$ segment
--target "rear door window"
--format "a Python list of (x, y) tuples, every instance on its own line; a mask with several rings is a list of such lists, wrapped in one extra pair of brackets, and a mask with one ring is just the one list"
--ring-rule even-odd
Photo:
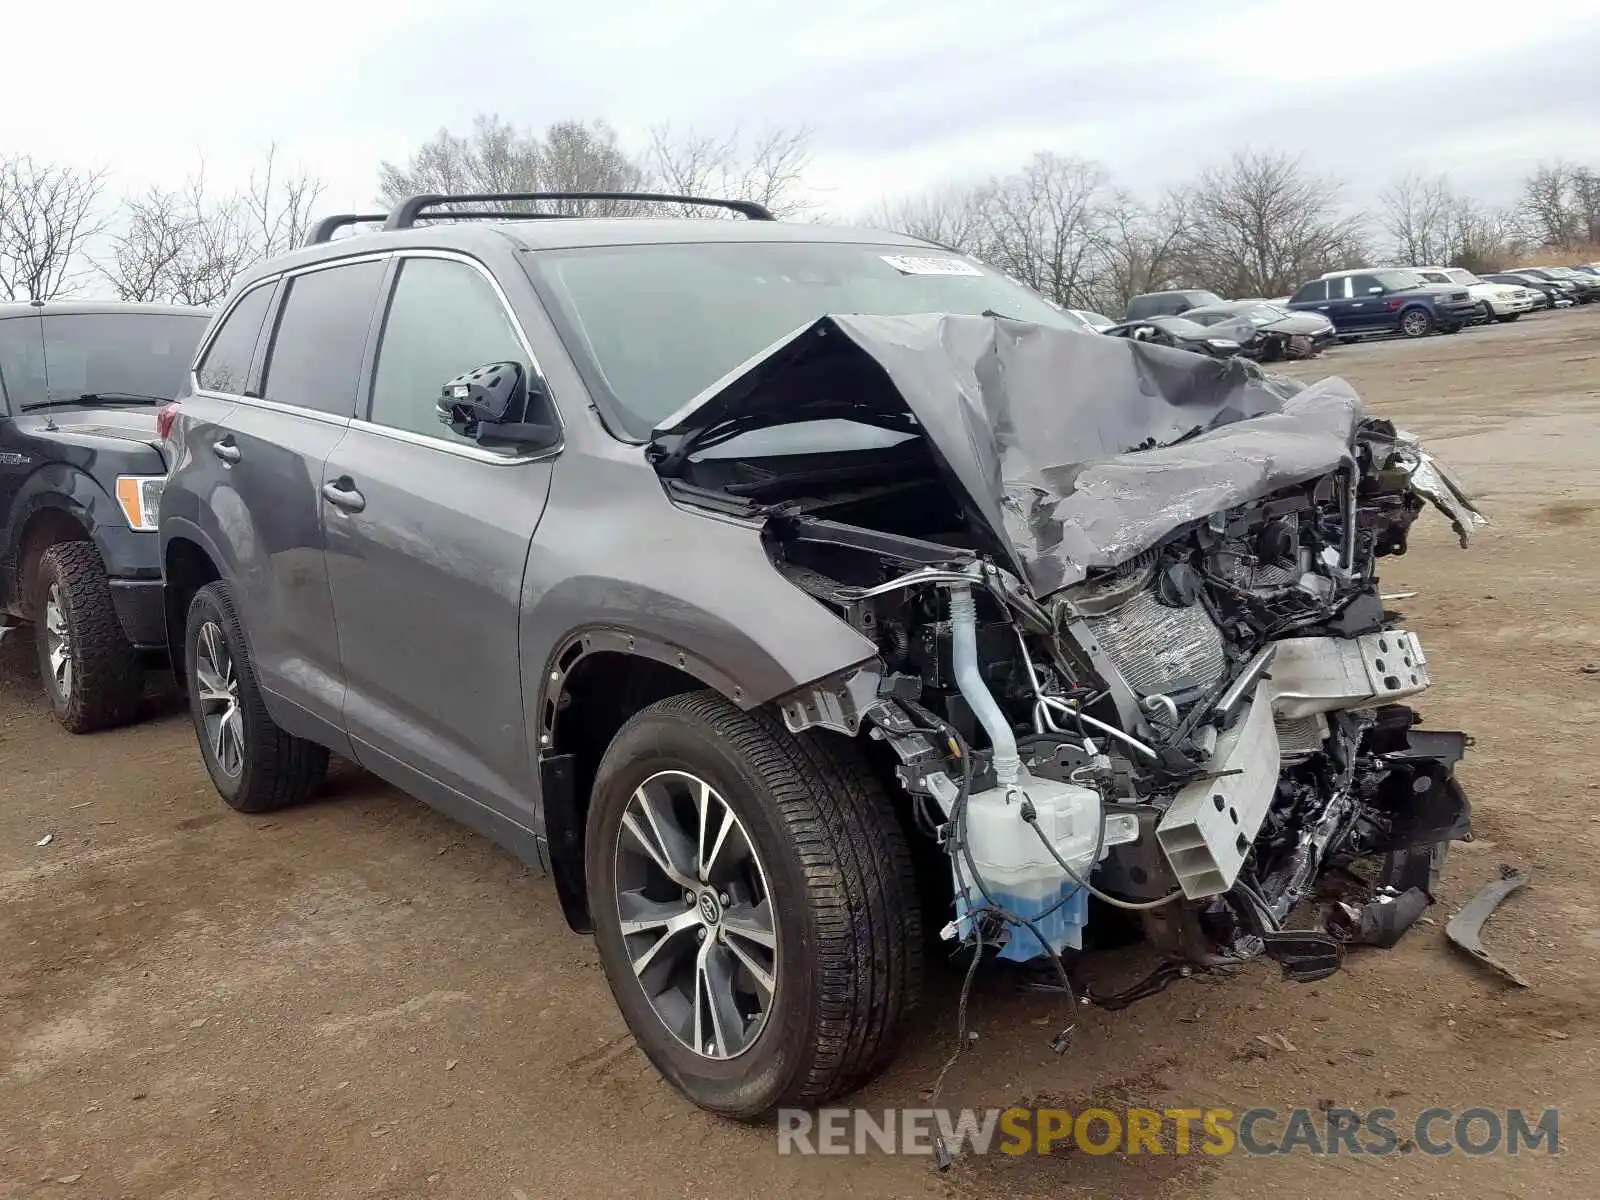
[(275, 286), (270, 282), (256, 286), (241, 297), (219, 327), (197, 369), (197, 378), (200, 389), (231, 395), (248, 394), (249, 374), (257, 343)]
[(385, 261), (370, 260), (319, 269), (291, 277), (276, 327), (263, 386), (265, 399), (339, 417), (353, 417), (368, 331), (386, 267)]
[(512, 320), (494, 287), (477, 269), (461, 261), (427, 257), (408, 257), (402, 261), (384, 323), (373, 379), (370, 420), (378, 425), (458, 443), (477, 444), (456, 434), (438, 419), (436, 406), (444, 384), (459, 374), (490, 363), (514, 361), (531, 373), (531, 366)]
[(1319, 302), (1327, 299), (1327, 280), (1314, 280), (1303, 285), (1297, 290), (1292, 299), (1294, 303)]

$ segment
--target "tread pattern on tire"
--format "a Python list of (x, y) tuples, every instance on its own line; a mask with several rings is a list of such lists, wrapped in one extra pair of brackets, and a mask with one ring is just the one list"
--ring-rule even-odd
[(846, 1093), (877, 1073), (896, 1052), (908, 1017), (921, 1000), (923, 939), (910, 851), (890, 801), (858, 745), (834, 734), (792, 734), (774, 714), (741, 710), (716, 691), (675, 694), (647, 708), (639, 716), (670, 712), (692, 720), (726, 743), (759, 771), (777, 805), (777, 817), (794, 839), (809, 894), (817, 940), (813, 949), (818, 1017), (809, 1067), (775, 1103), (782, 1105), (815, 1105)]
[(103, 559), (93, 541), (75, 541), (55, 544), (44, 551), (37, 570), (36, 601), (41, 670), (49, 670), (43, 649), (45, 600), (52, 582), (60, 583), (73, 647), (74, 686), (65, 711), (56, 709), (60, 723), (72, 733), (87, 733), (124, 725), (136, 719), (143, 687), (143, 670), (124, 631), (114, 605)]
[[(196, 609), (209, 599), (222, 616), (239, 686), (239, 699), (244, 718), (246, 765), (239, 792), (223, 798), (237, 811), (249, 813), (269, 812), (305, 801), (327, 775), (329, 752), (325, 746), (288, 734), (277, 726), (266, 709), (250, 658), (242, 628), (227, 583), (218, 580), (199, 590), (191, 602), (185, 630), (185, 653), (189, 653), (194, 641)], [(200, 724), (196, 715), (196, 736), (202, 736)], [(209, 761), (211, 752), (201, 749)], [(196, 703), (191, 696), (191, 711)], [(191, 672), (190, 687), (195, 686)]]

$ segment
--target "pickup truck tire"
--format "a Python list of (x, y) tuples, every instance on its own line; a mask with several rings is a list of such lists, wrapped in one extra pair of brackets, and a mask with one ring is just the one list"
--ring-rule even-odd
[(200, 589), (193, 598), (187, 616), (184, 646), (190, 711), (206, 769), (223, 800), (235, 810), (252, 814), (270, 811), (305, 801), (326, 777), (330, 753), (325, 747), (281, 731), (268, 713), (250, 659), (249, 651), (227, 583), (218, 580)]
[(1430, 313), (1424, 308), (1409, 308), (1402, 313), (1399, 320), (1400, 333), (1409, 338), (1420, 338), (1426, 336), (1434, 330), (1434, 320)]
[(145, 674), (134, 650), (125, 635), (114, 606), (104, 564), (96, 546), (88, 540), (54, 544), (43, 552), (35, 573), (33, 612), (41, 681), (58, 722), (71, 733), (82, 734), (128, 724), (137, 718)]
[(882, 785), (857, 744), (832, 733), (791, 734), (773, 714), (743, 711), (715, 691), (675, 695), (643, 709), (620, 729), (599, 765), (586, 825), (586, 879), (598, 951), (614, 996), (637, 1043), (663, 1076), (701, 1108), (750, 1119), (779, 1106), (817, 1105), (857, 1087), (891, 1059), (922, 987), (921, 913), (906, 838)]

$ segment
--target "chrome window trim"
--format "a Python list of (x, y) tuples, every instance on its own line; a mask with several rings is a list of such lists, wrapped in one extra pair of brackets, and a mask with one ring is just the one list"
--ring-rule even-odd
[[(490, 286), (527, 360), (530, 377), (541, 382), (556, 420), (558, 440), (554, 447), (531, 455), (502, 455), (474, 446), (384, 425), (358, 415), (349, 422), (350, 427), (390, 438), (401, 442), (443, 450), (464, 458), (496, 465), (516, 465), (549, 460), (559, 456), (564, 447), (565, 424), (527, 335), (499, 281), (481, 261), (462, 252), (433, 248), (400, 248), (391, 252), (396, 259), (428, 258), (461, 263), (476, 271)], [(373, 371), (369, 380), (364, 405), (358, 405), (358, 411), (371, 412), (372, 389), (376, 382), (378, 362), (382, 354), (382, 329), (373, 360)], [(392, 302), (394, 293), (392, 289), (385, 302)]]
[[(565, 424), (555, 400), (549, 399), (561, 438), (553, 448), (530, 455), (502, 455), (486, 449), (380, 424), (359, 416), (347, 418), (273, 400), (211, 390), (201, 386), (196, 371), (221, 327), (247, 295), (259, 288), (324, 269), (394, 258), (430, 258), (463, 263), (485, 279), (494, 293), (528, 361), (531, 376), (544, 384), (547, 397), (551, 395), (548, 384), (527, 336), (501, 284), (481, 261), (462, 252), (433, 248), (399, 248), (325, 260), (262, 277), (245, 289), (228, 305), (200, 349), (190, 369), (190, 385), (195, 394), (284, 414), (305, 417), (333, 426), (357, 429), (407, 444), (441, 450), (470, 460), (508, 467), (557, 458), (564, 448)], [(358, 411), (371, 411), (371, 390), (376, 378), (376, 361), (382, 350), (381, 331), (372, 376), (367, 381), (365, 404), (358, 404)], [(385, 297), (386, 305), (393, 297), (392, 289)]]
[(221, 329), (248, 295), (262, 287), (276, 284), (284, 273), (278, 272), (257, 280), (244, 289), (230, 302), (217, 319), (197, 350), (189, 370), (191, 390), (213, 397), (224, 398), (238, 398), (232, 393), (226, 393), (202, 387), (198, 379), (198, 368), (209, 352)]

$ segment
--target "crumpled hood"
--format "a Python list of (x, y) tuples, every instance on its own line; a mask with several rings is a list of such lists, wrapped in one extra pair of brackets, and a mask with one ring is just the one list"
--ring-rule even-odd
[(1349, 461), (1365, 413), (1350, 385), (1334, 377), (1308, 386), (1267, 374), (1241, 359), (1220, 360), (1143, 343), (1001, 318), (930, 314), (892, 317), (836, 314), (803, 328), (721, 379), (658, 427), (651, 455), (658, 464), (735, 430), (841, 417), (891, 426), (910, 412), (956, 489), (1010, 557), (1013, 568), (1038, 598), (1078, 581), (1093, 569), (1115, 566), (1192, 521), (1338, 469)]

